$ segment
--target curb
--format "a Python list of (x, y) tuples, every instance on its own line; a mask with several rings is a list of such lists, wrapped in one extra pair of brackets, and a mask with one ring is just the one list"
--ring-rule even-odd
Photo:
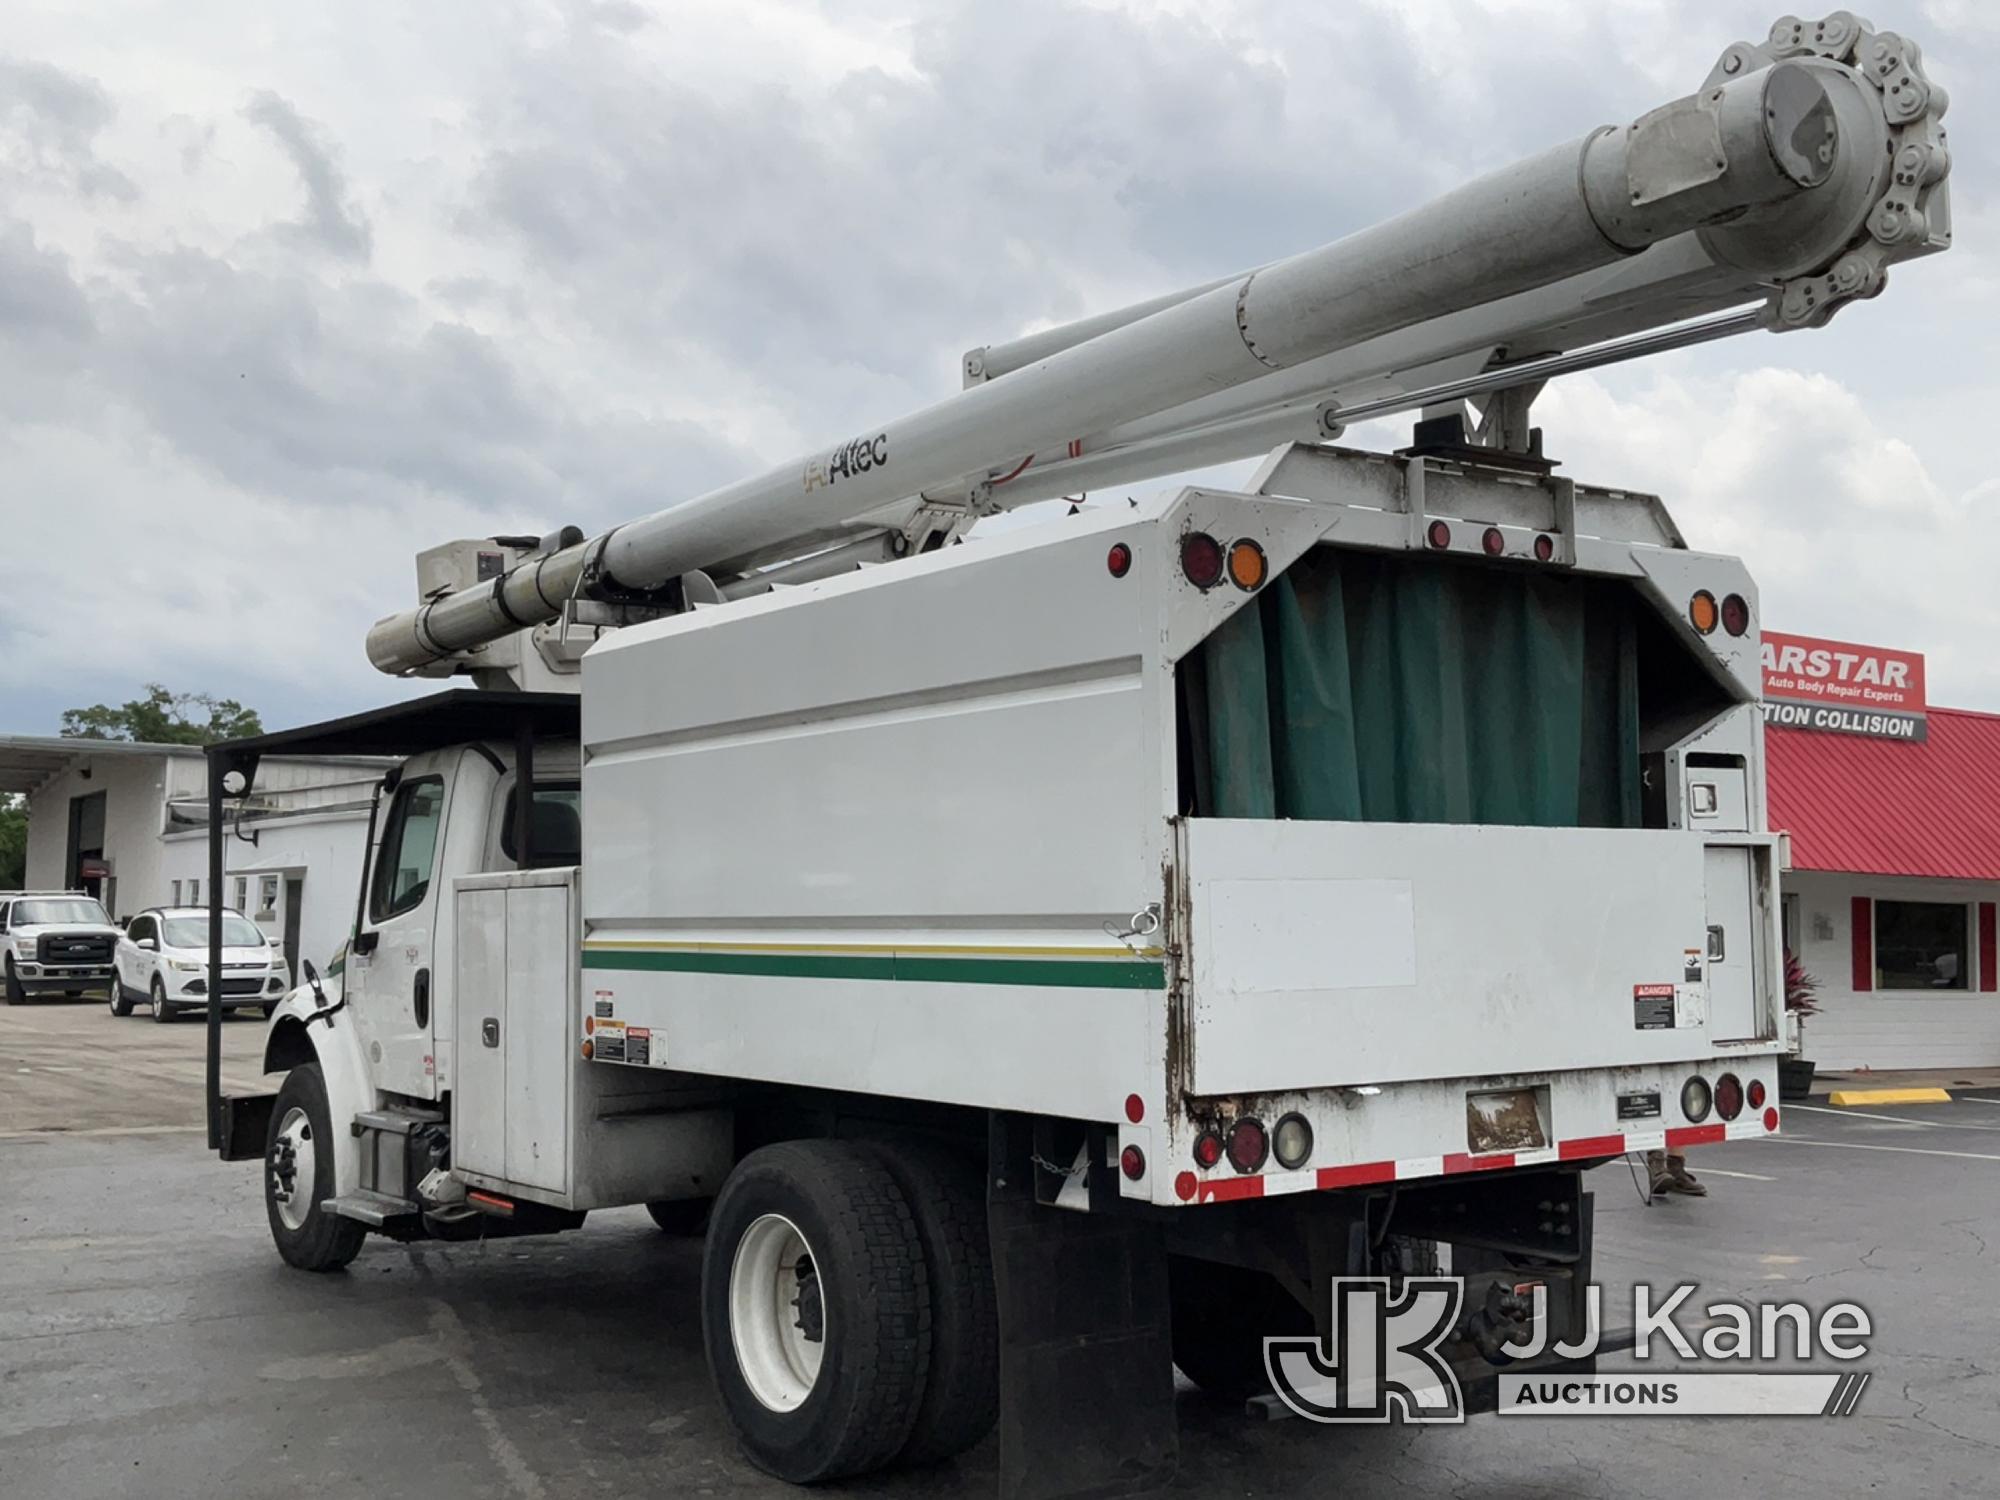
[(1913, 1088), (1860, 1090), (1844, 1089), (1831, 1091), (1826, 1097), (1830, 1104), (1837, 1107), (1849, 1107), (1952, 1102), (1951, 1095), (1943, 1088)]

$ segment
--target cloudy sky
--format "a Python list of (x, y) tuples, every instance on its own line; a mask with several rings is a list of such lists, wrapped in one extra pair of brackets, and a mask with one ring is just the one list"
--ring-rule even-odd
[[(987, 0), (983, 3), (775, 0), (351, 0), (339, 6), (255, 6), (211, 0), (9, 0), (0, 62), (0, 731), (53, 733), (63, 707), (134, 696), (146, 680), (241, 697), (275, 726), (362, 707), (400, 690), (365, 664), (365, 626), (414, 600), (413, 552), (454, 536), (606, 525), (695, 494), (954, 390), (963, 349), (1334, 239), (1514, 157), (1690, 91), (1728, 41), (1763, 35), (1776, 7), (1700, 0), (1352, 0), (1309, 8), (1276, 0)], [(1893, 271), (1888, 292), (1816, 333), (1751, 337), (1553, 386), (1536, 409), (1550, 449), (1577, 478), (1661, 492), (1697, 544), (1748, 556), (1773, 626), (1927, 651), (1933, 701), (2000, 710), (2000, 479), (1993, 478), (2000, 289), (1989, 86), (2000, 93), (2000, 8), (1980, 0), (1870, 0), (1872, 20), (1915, 37), (1953, 98), (1955, 250)], [(1386, 445), (1407, 433), (1385, 424), (1352, 435)]]

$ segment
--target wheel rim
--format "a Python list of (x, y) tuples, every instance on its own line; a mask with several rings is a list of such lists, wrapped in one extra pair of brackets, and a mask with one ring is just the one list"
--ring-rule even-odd
[(790, 1412), (806, 1402), (816, 1383), (825, 1347), (826, 1309), (815, 1258), (809, 1244), (795, 1224), (780, 1214), (767, 1214), (754, 1221), (739, 1239), (732, 1261), (729, 1291), (730, 1332), (737, 1363), (752, 1394), (771, 1411)]
[(303, 1108), (295, 1106), (284, 1115), (269, 1154), (267, 1178), (269, 1191), (280, 1218), (287, 1228), (296, 1231), (302, 1227), (313, 1206), (316, 1172), (316, 1156), (310, 1119)]

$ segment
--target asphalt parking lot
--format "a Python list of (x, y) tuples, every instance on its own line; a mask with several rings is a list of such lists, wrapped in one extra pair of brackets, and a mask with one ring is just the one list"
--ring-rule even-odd
[[(0, 1007), (0, 1494), (12, 1499), (426, 1495), (432, 1498), (791, 1494), (738, 1460), (708, 1390), (696, 1321), (697, 1245), (661, 1236), (640, 1211), (607, 1212), (566, 1238), (448, 1247), (372, 1243), (346, 1273), (316, 1278), (284, 1269), (268, 1242), (255, 1165), (213, 1162), (198, 1136), (201, 1027), (112, 1019), (102, 1006)], [(1692, 1158), (1712, 1196), (1643, 1207), (1623, 1166), (1597, 1171), (1600, 1276), (1608, 1285), (1700, 1279), (1706, 1295), (1860, 1301), (1875, 1318), (1868, 1393), (1852, 1419), (1477, 1418), (1457, 1428), (1319, 1428), (1297, 1421), (1258, 1425), (1185, 1392), (1180, 1493), (1637, 1497), (1991, 1493), (2000, 1452), (2000, 1366), (1988, 1348), (2000, 1242), (2000, 1088), (1966, 1090), (1953, 1104), (1859, 1112), (1793, 1108), (1781, 1138), (1713, 1148)], [(874, 1497), (991, 1492), (991, 1443), (941, 1471), (838, 1488)], [(232, 1076), (248, 1083), (262, 1029), (246, 1019), (226, 1029)]]

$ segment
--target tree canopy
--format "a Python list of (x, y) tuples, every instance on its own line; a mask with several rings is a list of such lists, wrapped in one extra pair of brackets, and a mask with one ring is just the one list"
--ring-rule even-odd
[(24, 883), (27, 836), (27, 818), (25, 798), (17, 795), (0, 794), (0, 890), (17, 889)]
[(261, 734), (263, 730), (258, 714), (235, 700), (204, 693), (173, 693), (159, 683), (148, 683), (145, 696), (117, 706), (99, 704), (63, 712), (61, 734), (70, 738), (173, 744), (204, 745), (217, 741)]

